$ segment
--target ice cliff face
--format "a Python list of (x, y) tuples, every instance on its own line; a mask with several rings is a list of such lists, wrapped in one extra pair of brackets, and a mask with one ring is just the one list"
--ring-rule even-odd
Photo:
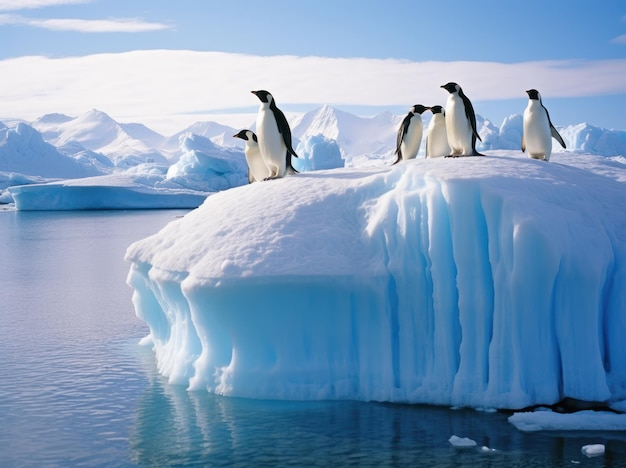
[(501, 153), (482, 158), (415, 160), (388, 168), (346, 169), (308, 173), (234, 189), (211, 196), (198, 208), (153, 236), (133, 244), (127, 251), (136, 312), (148, 324), (160, 371), (174, 383), (228, 395), (291, 399), (355, 399), (508, 408), (554, 403), (565, 397), (594, 401), (626, 400), (626, 230), (626, 192), (624, 183), (578, 165), (581, 156), (558, 156), (549, 164)]

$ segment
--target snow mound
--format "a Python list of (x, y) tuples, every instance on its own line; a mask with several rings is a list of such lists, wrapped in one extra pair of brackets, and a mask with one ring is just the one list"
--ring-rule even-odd
[(148, 323), (160, 371), (172, 382), (226, 395), (289, 399), (355, 399), (497, 408), (518, 408), (557, 402), (566, 397), (589, 401), (626, 400), (626, 359), (621, 342), (626, 331), (626, 192), (624, 183), (592, 170), (576, 167), (577, 159), (559, 155), (550, 163), (498, 153), (482, 158), (414, 160), (391, 167), (317, 171), (213, 194), (204, 204), (155, 235), (129, 246), (126, 258), (132, 263), (128, 281), (133, 288), (136, 314)]

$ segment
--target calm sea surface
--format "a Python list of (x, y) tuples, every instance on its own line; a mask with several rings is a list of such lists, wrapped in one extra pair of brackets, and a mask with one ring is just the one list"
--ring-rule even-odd
[[(504, 414), (431, 407), (352, 402), (283, 402), (225, 398), (169, 385), (156, 372), (151, 349), (138, 346), (138, 340), (147, 334), (147, 328), (135, 315), (131, 300), (132, 290), (125, 283), (129, 265), (122, 260), (128, 244), (154, 233), (185, 211), (112, 212), (0, 212), (0, 467), (81, 466), (437, 466), (626, 466), (626, 433), (521, 433), (508, 423)], [(592, 443), (606, 443), (606, 456), (589, 459), (581, 454), (581, 446)], [(457, 449), (447, 441), (453, 435), (475, 439), (479, 448)], [(480, 450), (483, 445), (496, 451)]]

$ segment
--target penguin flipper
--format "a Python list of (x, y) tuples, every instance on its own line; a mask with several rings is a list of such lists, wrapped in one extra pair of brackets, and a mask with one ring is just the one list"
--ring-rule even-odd
[(546, 113), (546, 114), (550, 128), (551, 136), (557, 140), (561, 146), (565, 149), (566, 145), (561, 136), (553, 125), (551, 121), (550, 115), (547, 109), (542, 103), (541, 105)]
[(550, 124), (550, 128), (552, 137), (556, 139), (563, 148), (566, 149), (566, 145), (564, 141), (561, 136), (556, 129), (552, 124)]
[(523, 134), (522, 137), (521, 148), (522, 152), (525, 152), (526, 151), (525, 138)]
[(289, 153), (298, 158), (300, 158), (293, 149), (292, 146), (292, 136), (290, 127), (284, 114), (278, 107), (276, 107), (273, 100), (270, 107), (275, 117), (279, 132), (283, 136), (283, 140), (286, 146)]
[(292, 174), (299, 173), (299, 171), (294, 168), (291, 161), (291, 155), (289, 151), (290, 150), (287, 150), (286, 157), (286, 173)]
[(397, 155), (396, 160), (391, 164), (393, 165), (398, 164), (402, 159), (402, 154), (400, 146), (399, 145), (395, 153), (393, 153)]
[(248, 183), (250, 184), (256, 181), (250, 170), (249, 168), (248, 170)]
[(403, 120), (401, 124), (397, 134), (396, 147), (396, 153), (398, 153), (400, 158), (402, 157), (400, 148), (404, 138), (408, 130), (413, 113), (409, 113)]
[(473, 134), (478, 140), (482, 142), (481, 138), (477, 131), (477, 126), (475, 112), (472, 104), (465, 94), (460, 91), (458, 92), (462, 99), (464, 104), (465, 112), (466, 117), (470, 123)]

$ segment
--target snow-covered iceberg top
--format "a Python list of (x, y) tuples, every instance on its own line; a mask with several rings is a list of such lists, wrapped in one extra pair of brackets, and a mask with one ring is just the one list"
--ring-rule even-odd
[(626, 399), (626, 211), (626, 165), (603, 157), (557, 154), (552, 162), (534, 161), (513, 153), (497, 152), (485, 157), (412, 161), (391, 167), (318, 171), (232, 189), (212, 195), (198, 208), (152, 236), (129, 246), (126, 258), (132, 263), (128, 281), (135, 290), (133, 300), (138, 315), (148, 324), (160, 371), (175, 383), (222, 394), (263, 398), (306, 399), (356, 399), (499, 408), (516, 408), (555, 403), (564, 398), (610, 402)]

